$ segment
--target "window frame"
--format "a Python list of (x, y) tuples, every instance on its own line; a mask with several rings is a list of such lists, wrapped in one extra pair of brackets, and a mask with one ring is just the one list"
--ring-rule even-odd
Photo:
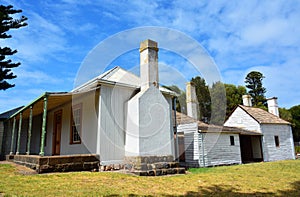
[[(82, 128), (82, 103), (78, 103), (80, 104), (73, 105), (71, 108), (71, 112), (70, 125), (70, 144), (81, 144), (81, 140)], [(73, 121), (74, 115), (74, 110), (77, 110), (80, 109), (80, 116), (79, 131), (78, 136), (79, 134), (79, 139), (78, 141), (74, 141), (74, 132), (73, 128), (74, 128), (73, 122), (75, 121)]]
[(235, 140), (233, 135), (230, 135), (230, 144), (231, 146), (235, 146)]
[(279, 137), (280, 136), (276, 135), (274, 136), (275, 146), (276, 147), (280, 147), (280, 144)]

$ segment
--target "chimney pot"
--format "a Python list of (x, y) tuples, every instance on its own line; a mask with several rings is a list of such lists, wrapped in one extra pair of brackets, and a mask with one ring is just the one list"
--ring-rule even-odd
[(198, 120), (198, 101), (197, 99), (195, 87), (193, 82), (188, 82), (186, 85), (186, 97), (187, 111), (187, 115), (197, 120)]
[(243, 105), (248, 107), (252, 107), (252, 105), (251, 96), (249, 95), (243, 95), (242, 97), (243, 101)]
[(158, 66), (158, 47), (157, 42), (148, 39), (140, 43), (140, 69), (141, 85), (141, 89), (142, 91), (147, 89), (152, 86), (156, 87), (157, 88), (159, 87)]
[(268, 112), (273, 114), (279, 117), (279, 112), (277, 100), (279, 98), (275, 97), (271, 97), (273, 98), (268, 98), (267, 101), (268, 108)]

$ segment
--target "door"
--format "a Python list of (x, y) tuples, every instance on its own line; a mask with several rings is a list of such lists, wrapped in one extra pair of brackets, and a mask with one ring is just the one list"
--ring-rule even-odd
[(179, 162), (185, 162), (185, 149), (184, 138), (184, 134), (179, 134), (177, 135), (178, 139), (178, 143), (179, 157)]
[(252, 147), (251, 136), (244, 135), (240, 135), (240, 145), (241, 153), (242, 163), (246, 163), (253, 162), (253, 154)]
[(61, 110), (54, 112), (54, 123), (53, 140), (53, 144), (52, 155), (60, 155), (60, 148), (61, 136), (62, 120), (62, 110)]

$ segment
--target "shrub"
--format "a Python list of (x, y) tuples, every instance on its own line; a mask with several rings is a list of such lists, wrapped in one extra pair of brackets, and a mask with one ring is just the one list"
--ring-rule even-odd
[(300, 146), (295, 146), (295, 153), (300, 153)]

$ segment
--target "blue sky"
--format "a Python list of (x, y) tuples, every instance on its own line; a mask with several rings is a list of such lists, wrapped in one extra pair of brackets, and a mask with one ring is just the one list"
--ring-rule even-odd
[[(223, 82), (239, 85), (243, 85), (246, 74), (253, 70), (261, 71), (265, 76), (263, 83), (267, 90), (266, 97), (278, 96), (279, 106), (288, 108), (300, 104), (300, 73), (299, 69), (300, 61), (300, 1), (199, 1), (154, 1), (111, 1), (107, 0), (95, 1), (60, 0), (54, 1), (47, 0), (39, 1), (11, 0), (3, 0), (3, 4), (12, 4), (15, 8), (24, 10), (22, 14), (29, 18), (27, 27), (10, 32), (14, 37), (1, 42), (19, 51), (12, 59), (23, 63), (13, 71), (18, 77), (12, 81), (16, 87), (0, 92), (0, 112), (22, 105), (26, 105), (44, 92), (70, 91), (73, 87), (78, 70), (87, 54), (98, 44), (109, 37), (117, 33), (128, 29), (146, 26), (168, 27), (184, 33), (199, 42), (213, 59), (220, 73)], [(177, 72), (178, 76), (183, 74), (181, 83), (200, 73), (190, 69), (186, 60), (171, 52), (160, 50), (159, 59), (162, 71), (171, 68)], [(117, 58), (109, 67), (116, 65), (132, 70), (136, 69), (138, 63), (138, 50), (133, 50)], [(160, 76), (161, 82), (168, 83), (174, 83), (178, 82), (176, 75), (169, 76), (167, 71)], [(169, 79), (166, 82), (162, 79)]]

